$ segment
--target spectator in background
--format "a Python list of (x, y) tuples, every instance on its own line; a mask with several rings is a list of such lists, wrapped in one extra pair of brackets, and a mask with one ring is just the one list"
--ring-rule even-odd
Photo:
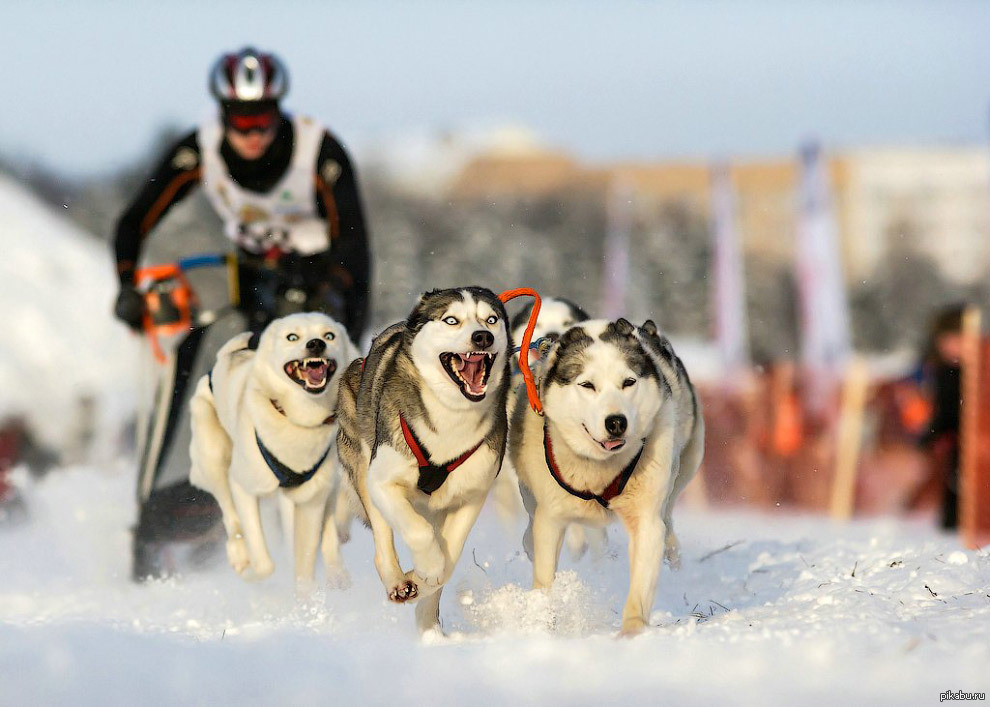
[(944, 529), (955, 529), (958, 524), (959, 480), (959, 432), (961, 399), (960, 390), (960, 363), (962, 348), (962, 321), (965, 305), (955, 304), (939, 310), (932, 319), (923, 357), (922, 368), (930, 389), (933, 403), (932, 414), (921, 441), (931, 453), (934, 482), (941, 487), (942, 505), (940, 525)]

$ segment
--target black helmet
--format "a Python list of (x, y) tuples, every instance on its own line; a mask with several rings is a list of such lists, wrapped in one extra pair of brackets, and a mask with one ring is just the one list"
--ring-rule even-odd
[(224, 103), (239, 102), (277, 102), (288, 92), (288, 74), (283, 64), (274, 54), (261, 52), (251, 47), (246, 47), (237, 52), (225, 54), (218, 59), (210, 72), (209, 83), (211, 92), (216, 99)]

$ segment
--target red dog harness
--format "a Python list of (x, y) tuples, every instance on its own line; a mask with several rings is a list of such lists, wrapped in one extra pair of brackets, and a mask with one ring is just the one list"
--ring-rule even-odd
[(402, 432), (406, 442), (417, 461), (419, 468), (418, 489), (429, 496), (442, 486), (447, 479), (447, 475), (466, 461), (483, 445), (483, 439), (477, 445), (452, 461), (441, 465), (436, 465), (431, 462), (429, 453), (420, 441), (416, 437), (411, 428), (400, 413), (400, 421)]

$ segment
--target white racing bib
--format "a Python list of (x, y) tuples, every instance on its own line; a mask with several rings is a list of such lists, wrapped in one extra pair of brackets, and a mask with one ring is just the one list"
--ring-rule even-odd
[(287, 171), (269, 192), (259, 193), (244, 189), (232, 179), (220, 153), (224, 130), (219, 116), (200, 125), (197, 136), (202, 158), (202, 186), (211, 204), (223, 221), (226, 235), (239, 246), (252, 253), (263, 253), (275, 246), (283, 251), (309, 255), (327, 250), (330, 246), (327, 223), (319, 217), (314, 184), (316, 164), (325, 129), (310, 118), (293, 116), (293, 151)]

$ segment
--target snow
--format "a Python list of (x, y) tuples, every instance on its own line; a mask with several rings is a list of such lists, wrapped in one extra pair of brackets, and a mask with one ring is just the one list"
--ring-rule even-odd
[(615, 638), (628, 578), (624, 531), (613, 525), (607, 552), (600, 558), (566, 559), (551, 593), (529, 591), (530, 565), (518, 549), (521, 524), (507, 532), (487, 508), (471, 536), (441, 608), (447, 637), (423, 642), (415, 633), (411, 608), (387, 604), (372, 565), (370, 532), (357, 526), (343, 553), (355, 584), (347, 590), (322, 590), (307, 599), (295, 599), (286, 554), (275, 539), (277, 573), (265, 583), (251, 584), (239, 580), (221, 558), (199, 572), (141, 586), (129, 582), (129, 531), (134, 515), (132, 461), (126, 459), (108, 468), (65, 467), (36, 482), (17, 475), (31, 514), (24, 524), (0, 529), (0, 704), (100, 703), (105, 704), (326, 702), (463, 704), (724, 703), (739, 704), (850, 702), (861, 704), (933, 704), (944, 690), (987, 691), (990, 650), (985, 636), (990, 612), (990, 555), (964, 550), (954, 537), (939, 535), (925, 523), (883, 519), (839, 525), (814, 517), (680, 509), (676, 517), (685, 554), (682, 571), (662, 570), (650, 631), (632, 640)]
[(47, 444), (64, 449), (79, 422), (80, 400), (87, 396), (93, 397), (100, 430), (118, 430), (127, 414), (133, 413), (137, 354), (136, 340), (111, 315), (117, 284), (110, 248), (72, 224), (10, 178), (0, 175), (0, 305), (4, 314), (4, 335), (0, 339), (0, 418), (13, 414), (26, 415), (33, 431)]

